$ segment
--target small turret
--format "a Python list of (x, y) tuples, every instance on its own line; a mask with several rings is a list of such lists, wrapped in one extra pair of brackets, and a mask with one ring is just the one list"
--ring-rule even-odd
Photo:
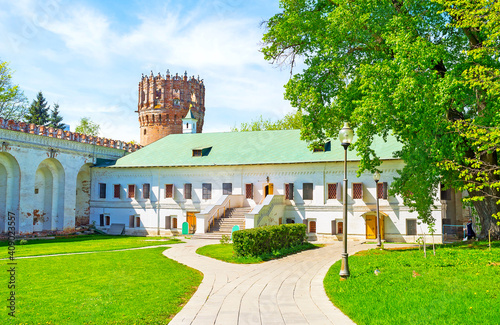
[(189, 110), (187, 114), (182, 120), (183, 128), (183, 132), (184, 134), (189, 133), (196, 133), (196, 124), (197, 120), (194, 116), (191, 110), (192, 105), (191, 104)]

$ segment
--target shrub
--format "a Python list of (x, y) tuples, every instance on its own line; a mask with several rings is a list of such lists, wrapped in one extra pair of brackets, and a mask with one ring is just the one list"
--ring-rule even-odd
[(220, 244), (226, 245), (227, 243), (228, 245), (231, 239), (228, 235), (222, 235), (221, 239), (220, 240)]
[(237, 231), (233, 233), (233, 246), (235, 253), (239, 256), (259, 256), (263, 254), (268, 254), (274, 251), (299, 245), (304, 243), (306, 239), (306, 225), (302, 224), (287, 224), (283, 225), (267, 226), (243, 230)]

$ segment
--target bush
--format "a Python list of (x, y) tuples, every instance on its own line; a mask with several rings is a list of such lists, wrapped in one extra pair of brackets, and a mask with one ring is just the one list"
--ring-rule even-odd
[(235, 253), (239, 256), (258, 256), (271, 253), (274, 251), (296, 246), (304, 243), (306, 239), (306, 225), (302, 224), (288, 224), (284, 225), (267, 226), (237, 231), (233, 233), (233, 246)]

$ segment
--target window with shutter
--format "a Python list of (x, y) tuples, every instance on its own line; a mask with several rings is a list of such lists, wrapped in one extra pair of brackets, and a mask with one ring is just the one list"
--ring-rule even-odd
[(120, 194), (121, 188), (120, 184), (115, 184), (114, 187), (114, 198), (120, 198)]
[(337, 184), (328, 184), (328, 199), (337, 199)]
[(145, 199), (149, 199), (150, 197), (150, 185), (149, 183), (145, 183), (144, 185), (143, 183), (143, 198)]
[(99, 198), (103, 199), (106, 198), (106, 184), (104, 183), (99, 183)]
[(249, 199), (253, 199), (253, 183), (249, 183), (251, 184), (245, 184), (245, 188), (246, 198)]
[(232, 183), (223, 183), (223, 195), (232, 195)]
[(165, 198), (173, 198), (173, 184), (166, 184), (165, 187)]
[(303, 200), (313, 200), (313, 183), (303, 183)]
[(285, 186), (285, 195), (286, 199), (291, 200), (295, 199), (294, 198), (293, 193), (294, 195), (294, 184), (292, 183), (286, 183)]
[(353, 183), (353, 195), (352, 193), (353, 199), (363, 199), (363, 183)]
[(387, 187), (387, 182), (380, 182), (378, 183), (377, 184), (377, 197), (380, 199), (387, 199), (387, 191), (388, 185)]
[(211, 199), (212, 184), (210, 183), (203, 183), (202, 186), (202, 199)]
[(135, 185), (128, 185), (128, 198), (135, 198)]
[(441, 200), (451, 200), (451, 189), (449, 189), (445, 190), (441, 189)]
[(187, 199), (192, 199), (192, 185), (191, 183), (187, 183), (185, 184), (184, 185), (184, 198)]
[(417, 220), (415, 219), (406, 219), (406, 234), (409, 235), (417, 235)]

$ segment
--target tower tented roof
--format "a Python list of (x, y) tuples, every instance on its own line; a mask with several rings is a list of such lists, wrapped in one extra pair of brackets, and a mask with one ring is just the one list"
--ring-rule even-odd
[(191, 109), (190, 107), (186, 115), (183, 119), (183, 120), (185, 119), (189, 119), (196, 120), (196, 119), (193, 114), (191, 110)]
[[(118, 160), (112, 168), (123, 167), (170, 167), (193, 166), (217, 166), (274, 164), (333, 162), (339, 162), (344, 160), (344, 149), (336, 139), (325, 145), (326, 151), (314, 152), (308, 148), (308, 143), (300, 139), (300, 130), (276, 130), (274, 131), (234, 132), (218, 133), (180, 134), (169, 135), (145, 147)], [(393, 137), (388, 137), (387, 142), (377, 136), (371, 146), (382, 160), (395, 159), (393, 153), (403, 146)], [(349, 150), (348, 155), (348, 161), (360, 161), (360, 156), (355, 151)]]

